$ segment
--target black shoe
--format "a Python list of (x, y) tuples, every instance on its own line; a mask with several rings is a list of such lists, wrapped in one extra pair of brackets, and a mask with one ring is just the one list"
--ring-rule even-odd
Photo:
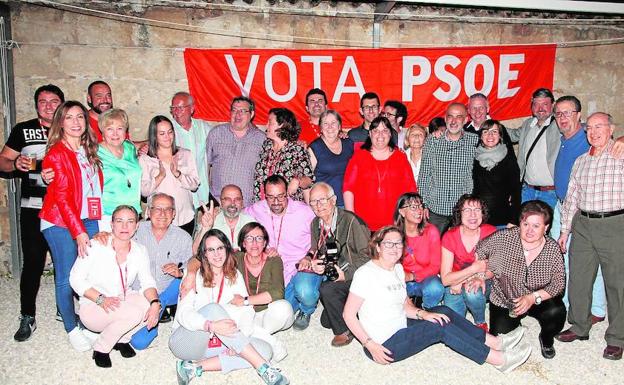
[(126, 358), (130, 358), (136, 356), (136, 353), (129, 343), (116, 343), (113, 348), (115, 350), (119, 351), (122, 357)]
[(540, 343), (541, 353), (543, 357), (547, 359), (551, 359), (555, 357), (556, 353), (554, 346), (552, 346), (548, 347), (544, 345), (542, 340), (541, 337), (538, 337)]
[(175, 317), (177, 309), (177, 304), (174, 304), (167, 307), (169, 313), (172, 319)]
[(14, 336), (14, 341), (22, 342), (26, 341), (31, 338), (32, 334), (36, 329), (37, 325), (33, 316), (25, 315), (20, 315), (20, 325), (17, 331)]
[(172, 321), (172, 318), (168, 310), (168, 308), (165, 308), (159, 321), (159, 323), (167, 323)]
[(92, 356), (95, 362), (96, 366), (104, 368), (108, 368), (112, 367), (112, 363), (110, 359), (110, 355), (108, 353), (104, 353), (96, 351), (93, 351), (93, 356)]

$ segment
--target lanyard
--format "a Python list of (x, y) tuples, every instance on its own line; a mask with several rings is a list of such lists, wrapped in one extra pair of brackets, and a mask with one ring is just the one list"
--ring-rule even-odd
[[(245, 254), (244, 262), (245, 278), (246, 287), (248, 292), (250, 293), (251, 291), (249, 285), (249, 283), (248, 270), (246, 261), (247, 259)], [(264, 265), (266, 261), (266, 258), (262, 263), (260, 273), (257, 278), (257, 280), (255, 294), (258, 294), (259, 290), (259, 287), (261, 279), (263, 272)], [(264, 255), (263, 258), (264, 260)]]
[(82, 153), (78, 152), (77, 154), (77, 158), (79, 165), (86, 175), (90, 188), (90, 190), (87, 196), (91, 196), (95, 193), (94, 182), (95, 172), (92, 166), (88, 163), (88, 159), (85, 163), (86, 159)]
[[(216, 302), (213, 301), (213, 303), (219, 303), (222, 293), (224, 285), (224, 275), (222, 275), (222, 278), (220, 284), (218, 296)], [(213, 299), (214, 289), (214, 287), (211, 292), (211, 299)]]
[[(127, 255), (129, 255), (131, 248), (131, 242), (129, 245), (128, 254), (126, 255), (125, 272), (125, 278), (124, 280), (124, 275), (121, 268), (121, 265), (117, 262), (120, 278), (121, 283), (123, 292), (124, 300), (126, 299), (127, 283), (128, 276), (127, 259)], [(117, 252), (113, 245), (113, 249), (117, 255)]]
[[(278, 250), (281, 237), (282, 227), (285, 214), (285, 212), (281, 217), (280, 222), (279, 229), (276, 242), (275, 248)], [(273, 214), (270, 214), (272, 227), (273, 233), (273, 237), (275, 240), (275, 230)]]
[(317, 245), (317, 249), (320, 249), (324, 244), (325, 246), (325, 242), (328, 237), (334, 237), (331, 228), (327, 229), (326, 229), (324, 224), (320, 224), (320, 235), (319, 240)]

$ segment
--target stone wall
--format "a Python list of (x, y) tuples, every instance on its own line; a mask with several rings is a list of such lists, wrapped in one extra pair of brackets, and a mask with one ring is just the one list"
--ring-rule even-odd
[[(195, 3), (146, 1), (140, 3), (85, 1), (65, 1), (57, 8), (25, 3), (10, 3), (13, 38), (20, 44), (20, 50), (14, 50), (14, 78), (17, 121), (33, 117), (32, 95), (36, 87), (45, 83), (57, 83), (64, 91), (67, 98), (85, 101), (86, 87), (93, 79), (103, 79), (112, 86), (115, 105), (127, 110), (130, 116), (131, 136), (136, 139), (145, 138), (148, 120), (157, 113), (167, 113), (171, 94), (187, 88), (182, 52), (183, 47), (214, 48), (241, 47), (276, 48), (325, 48), (314, 43), (317, 36), (338, 44), (350, 41), (352, 46), (372, 46), (374, 4), (318, 1), (230, 1), (208, 6)], [(537, 22), (536, 18), (549, 18), (564, 22), (569, 15), (409, 6), (403, 5), (395, 8), (387, 19), (381, 22), (381, 47), (411, 46), (415, 44), (452, 45), (471, 45), (558, 42), (622, 38), (622, 23), (598, 26), (586, 23), (549, 25)], [(624, 44), (558, 48), (555, 69), (555, 95), (571, 93), (580, 96), (586, 111), (604, 110), (612, 112), (618, 122), (624, 122), (624, 112), (615, 96), (623, 94), (624, 68), (620, 62), (624, 52)], [(433, 15), (445, 16), (470, 15), (525, 18), (522, 22), (472, 22), (433, 18), (414, 19), (413, 15)], [(149, 22), (140, 22), (113, 15), (96, 14), (68, 9), (66, 5), (82, 6), (107, 12), (153, 20)], [(7, 216), (3, 215), (0, 224), (0, 241), (9, 242)], [(0, 213), (6, 208), (6, 191), (3, 185), (0, 189)], [(279, 41), (253, 37), (263, 34), (279, 35)], [(250, 3), (254, 6), (263, 6), (265, 10), (239, 10)], [(342, 12), (338, 17), (325, 16)], [(164, 26), (160, 21), (175, 23)]]

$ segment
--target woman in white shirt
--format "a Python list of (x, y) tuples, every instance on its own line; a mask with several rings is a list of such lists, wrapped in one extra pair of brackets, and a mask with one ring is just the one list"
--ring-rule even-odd
[(406, 294), (403, 267), (398, 263), (403, 253), (404, 239), (400, 230), (394, 226), (386, 226), (377, 231), (373, 236), (370, 243), (371, 260), (356, 271), (350, 288), (350, 292), (343, 313), (346, 324), (354, 335), (362, 344), (365, 354), (379, 364), (387, 364), (403, 360), (416, 354), (431, 345), (441, 342), (462, 355), (480, 364), (488, 362), (503, 372), (509, 372), (526, 361), (531, 353), (531, 346), (519, 343), (526, 329), (519, 328), (508, 334), (495, 337), (478, 328), (445, 306), (437, 306), (426, 311), (415, 307)]
[(405, 137), (404, 148), (416, 182), (417, 182), (420, 170), (422, 157), (422, 152), (427, 134), (427, 129), (419, 124), (414, 124), (407, 129)]
[[(149, 258), (145, 247), (131, 239), (136, 231), (138, 223), (138, 213), (132, 206), (121, 205), (114, 210), (112, 216), (112, 236), (105, 245), (98, 242), (92, 242), (85, 257), (77, 259), (71, 270), (69, 279), (71, 286), (80, 297), (80, 306), (79, 315), (83, 324), (92, 331), (100, 333), (93, 346), (93, 358), (98, 367), (112, 367), (109, 352), (114, 349), (119, 351), (124, 358), (133, 357), (136, 353), (129, 344), (132, 334), (145, 326), (151, 329), (157, 324), (159, 318), (160, 304), (154, 279), (151, 275)], [(141, 290), (137, 292), (128, 287), (138, 278)]]
[(179, 300), (176, 315), (173, 326), (174, 330), (169, 341), (170, 350), (179, 360), (176, 366), (179, 384), (188, 384), (193, 377), (198, 377), (205, 371), (221, 371), (225, 373), (238, 369), (254, 367), (266, 384), (289, 384), (288, 379), (276, 368), (269, 366), (268, 361), (272, 355), (271, 347), (267, 342), (251, 337), (255, 313), (252, 306), (237, 306), (231, 303), (238, 296), (247, 297), (248, 293), (241, 273), (237, 270), (232, 247), (226, 235), (218, 229), (211, 229), (202, 237), (197, 256), (201, 263), (200, 269), (196, 276), (196, 288)]

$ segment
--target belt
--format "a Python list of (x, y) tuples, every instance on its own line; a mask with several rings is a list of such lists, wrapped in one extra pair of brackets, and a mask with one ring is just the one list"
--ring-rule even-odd
[(536, 190), (541, 191), (548, 191), (555, 190), (555, 186), (536, 186), (528, 184), (525, 184), (529, 187)]
[(581, 210), (580, 209), (580, 214), (586, 217), (591, 218), (605, 218), (619, 215), (624, 214), (624, 209), (620, 209), (622, 210), (618, 210), (609, 212), (600, 213), (596, 212), (588, 212)]

